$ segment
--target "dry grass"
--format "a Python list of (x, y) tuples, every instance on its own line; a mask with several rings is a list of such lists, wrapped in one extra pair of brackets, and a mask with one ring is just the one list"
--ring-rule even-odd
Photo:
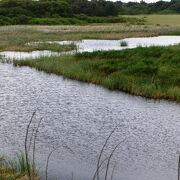
[(23, 50), (26, 43), (36, 41), (43, 41), (54, 40), (58, 41), (65, 40), (69, 40), (92, 39), (121, 39), (129, 37), (136, 37), (153, 36), (165, 34), (177, 34), (177, 32), (180, 32), (180, 25), (170, 25), (168, 26), (164, 25), (160, 26), (154, 25), (140, 25), (118, 24), (94, 24), (90, 25), (86, 25), (82, 26), (78, 25), (71, 25), (49, 26), (0, 26), (0, 51), (9, 50), (18, 50), (22, 49)]
[(118, 33), (123, 32), (129, 33), (127, 32), (139, 32), (146, 31), (151, 32), (155, 30), (159, 31), (166, 30), (172, 30), (176, 29), (176, 30), (180, 28), (180, 23), (178, 24), (173, 24), (170, 26), (160, 26), (162, 27), (151, 25), (134, 25), (118, 23), (112, 24), (108, 23), (110, 24), (99, 24), (83, 25), (66, 25), (48, 26), (11, 26), (14, 28), (21, 28), (21, 29), (25, 28), (29, 29), (28, 28), (34, 29), (35, 31), (46, 32), (46, 33), (53, 32), (67, 32), (65, 33), (72, 32), (87, 32), (85, 33), (92, 32), (107, 32), (111, 33), (116, 32)]
[(146, 24), (153, 25), (180, 25), (180, 15), (178, 14), (153, 14), (151, 15), (138, 15), (132, 16), (134, 15), (123, 16), (125, 17), (129, 17), (144, 18), (144, 19), (146, 22)]

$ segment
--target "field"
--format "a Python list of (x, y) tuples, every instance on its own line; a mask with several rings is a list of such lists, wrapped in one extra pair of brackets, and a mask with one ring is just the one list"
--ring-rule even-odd
[(180, 25), (180, 15), (150, 15), (146, 16), (145, 21), (146, 19), (148, 24), (153, 24), (168, 25)]
[[(45, 45), (31, 47), (27, 46), (27, 43), (37, 41), (47, 41), (51, 40), (52, 41), (71, 40), (92, 39), (121, 39), (131, 37), (158, 36), (156, 35), (180, 35), (180, 15), (140, 15), (138, 16), (126, 16), (126, 19), (130, 19), (125, 23), (98, 23), (92, 24), (94, 23), (83, 25), (55, 25), (51, 26), (43, 25), (37, 25), (33, 26), (29, 25), (0, 26), (0, 51), (8, 50), (21, 51), (27, 51), (48, 49), (50, 50), (59, 51), (73, 49), (76, 48), (72, 46), (64, 47), (58, 47), (54, 45), (48, 46), (50, 45), (44, 44)], [(137, 22), (144, 22), (140, 24), (136, 24), (136, 20), (134, 23), (134, 19), (139, 19)], [(141, 20), (144, 19), (144, 21)]]
[[(19, 51), (41, 50), (46, 49), (57, 50), (57, 47), (46, 47), (48, 46), (40, 47), (39, 46), (33, 47), (27, 47), (26, 43), (37, 41), (47, 41), (51, 40), (52, 41), (71, 40), (92, 39), (121, 39), (129, 37), (135, 37), (154, 36), (168, 34), (180, 34), (180, 25), (170, 25), (168, 26), (164, 25), (158, 26), (160, 25), (137, 25), (117, 23), (116, 24), (108, 23), (103, 24), (99, 24), (83, 25), (84, 26), (78, 25), (74, 25), (40, 26), (0, 26), (0, 51), (10, 50)], [(70, 46), (72, 47), (67, 47), (68, 50), (74, 47)]]
[(145, 24), (158, 25), (180, 25), (180, 15), (178, 14), (161, 14), (163, 15), (159, 14), (155, 14), (153, 15), (139, 15), (123, 16), (125, 17), (129, 17), (144, 18), (145, 22)]

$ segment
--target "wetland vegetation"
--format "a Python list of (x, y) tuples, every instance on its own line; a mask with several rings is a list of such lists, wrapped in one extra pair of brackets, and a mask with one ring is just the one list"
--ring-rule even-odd
[(179, 60), (180, 54), (180, 47), (178, 44), (177, 46), (167, 47), (153, 47), (145, 48), (139, 47), (135, 49), (131, 49), (120, 51), (102, 51), (90, 53), (86, 53), (77, 54), (74, 56), (68, 56), (44, 58), (33, 60), (14, 61), (14, 65), (23, 66), (27, 66), (35, 68), (38, 70), (42, 70), (49, 73), (53, 73), (58, 75), (62, 75), (69, 78), (101, 85), (112, 90), (119, 90), (133, 94), (150, 98), (161, 99), (167, 99), (176, 101), (180, 103), (180, 64)]
[[(15, 51), (26, 52), (46, 50), (57, 52), (65, 52), (77, 49), (75, 43), (65, 44), (58, 44), (53, 41), (71, 41), (87, 39), (118, 40), (132, 37), (150, 37), (162, 35), (180, 35), (180, 0), (172, 0), (169, 2), (161, 1), (149, 4), (143, 1), (125, 3), (121, 2), (77, 0), (41, 0), (37, 1), (27, 0), (1, 0), (0, 5), (0, 52), (7, 51)], [(155, 99), (164, 99), (180, 103), (180, 44), (166, 47), (138, 47), (134, 49), (101, 51), (77, 53), (74, 55), (63, 55), (55, 57), (41, 57), (36, 59), (14, 60), (12, 64), (16, 67), (28, 66), (37, 70), (52, 74), (60, 75), (66, 78), (99, 85), (110, 90), (118, 90), (138, 96)], [(144, 141), (147, 146), (155, 145), (148, 149), (157, 149), (156, 140), (158, 141), (159, 151), (165, 156), (169, 153), (171, 153), (167, 147), (171, 147), (171, 142), (173, 142), (173, 150), (178, 143), (174, 143), (172, 139), (179, 136), (174, 136), (174, 128), (168, 129), (178, 118), (179, 108), (178, 104), (174, 104), (171, 111), (173, 115), (169, 116), (170, 122), (167, 127), (161, 122), (164, 111), (163, 107), (158, 117), (156, 117), (156, 111), (152, 110), (155, 107), (153, 103), (149, 117), (146, 113), (149, 106), (146, 106), (140, 119), (138, 110), (135, 118), (127, 117), (127, 122), (136, 120), (140, 124), (138, 128), (132, 124), (133, 128), (132, 133), (140, 128), (143, 132), (137, 131), (140, 135), (129, 143), (135, 142), (142, 138), (142, 133), (148, 139), (142, 139), (140, 146), (141, 153), (148, 152), (147, 149), (143, 149), (142, 142)], [(70, 115), (71, 100), (78, 101), (70, 98), (69, 98), (75, 86), (73, 84), (70, 91), (62, 101), (67, 103), (61, 114), (65, 120), (67, 118), (71, 121), (63, 122), (66, 126), (59, 124), (59, 121), (45, 125), (53, 129), (53, 132), (64, 132), (64, 128), (69, 124), (72, 126), (67, 130), (67, 134), (73, 135), (70, 142), (72, 145), (76, 140), (79, 148), (81, 148), (77, 139), (74, 139), (74, 132), (80, 133), (85, 131), (85, 135), (91, 134), (87, 138), (96, 134), (98, 137), (101, 127), (97, 125), (103, 118), (104, 114), (109, 117), (111, 107), (109, 105), (104, 111), (103, 107), (109, 104), (114, 104), (115, 115), (109, 118), (108, 131), (110, 123), (114, 125), (112, 119), (118, 119), (122, 110), (126, 113), (125, 119), (129, 114), (129, 102), (133, 104), (137, 100), (125, 100), (116, 95), (113, 101), (108, 101), (102, 104), (102, 116), (96, 121), (101, 110), (96, 106), (97, 101), (90, 108), (96, 107), (90, 116), (86, 113), (84, 117), (92, 117), (92, 114), (96, 116), (86, 127), (83, 118), (82, 129), (76, 129), (82, 119), (78, 117), (77, 123), (71, 118), (63, 116), (66, 112)], [(57, 115), (62, 104), (56, 104), (57, 98), (61, 99), (68, 86), (65, 85), (63, 93), (59, 97), (59, 88), (64, 82), (59, 83), (57, 90), (55, 85), (60, 80), (55, 80), (44, 77), (38, 80), (39, 84), (35, 84), (33, 93), (29, 89), (23, 97), (18, 95), (16, 100), (18, 103), (5, 111), (0, 113), (1, 117), (5, 119), (5, 125), (1, 124), (6, 128), (6, 119), (10, 119), (8, 116), (16, 109), (26, 106), (18, 100), (25, 97), (25, 103), (35, 99), (36, 88), (41, 94), (42, 110), (44, 107), (44, 98), (46, 105), (51, 104), (52, 98), (55, 97), (53, 102)], [(29, 180), (28, 171), (33, 172), (34, 180), (39, 180), (38, 171), (31, 171), (32, 167), (27, 167), (27, 160), (23, 154), (19, 154), (12, 161), (0, 156), (0, 179), (5, 180)], [(16, 90), (12, 89), (5, 99), (2, 94), (7, 91), (6, 82), (10, 87), (21, 86), (17, 83), (24, 83), (35, 71), (28, 71), (26, 75), (24, 70), (21, 78), (13, 79), (17, 72), (13, 66), (8, 64), (8, 68), (0, 63), (3, 76), (1, 80), (8, 79), (1, 87), (5, 89), (1, 94), (3, 98), (0, 108), (9, 102), (10, 96), (15, 92), (19, 91), (18, 87)], [(157, 133), (152, 130), (151, 135), (147, 134), (154, 119), (157, 119), (156, 130), (160, 130)], [(96, 156), (97, 154), (93, 154), (99, 144), (90, 152), (89, 144), (80, 144), (84, 147), (87, 147), (89, 154), (83, 154), (85, 158), (90, 154)], [(89, 108), (87, 101), (82, 105), (87, 108), (85, 110), (80, 105), (74, 116), (80, 112), (83, 113)], [(21, 90), (32, 82), (30, 89), (33, 87), (34, 79), (39, 78), (39, 73), (27, 82)], [(164, 147), (164, 142), (160, 140), (172, 137), (165, 146), (167, 153), (161, 151)], [(20, 129), (16, 138), (20, 135), (22, 126), (21, 119), (15, 123)], [(54, 80), (44, 96), (43, 91), (51, 80)], [(141, 126), (144, 122), (144, 116), (147, 123), (149, 120), (148, 129)], [(122, 40), (118, 46), (127, 47), (128, 43)], [(125, 105), (119, 106), (120, 110), (115, 108), (118, 106), (120, 101), (126, 101)], [(78, 100), (83, 97), (78, 96), (81, 88), (79, 88), (74, 96), (78, 97)], [(141, 112), (142, 106), (142, 101), (138, 101), (137, 105)], [(97, 132), (91, 131), (91, 127), (98, 128)], [(50, 90), (52, 95), (49, 101), (45, 98), (49, 96)], [(170, 164), (168, 160), (174, 158), (166, 156), (170, 159), (163, 159)], [(167, 104), (166, 109), (170, 108), (171, 104)], [(1, 140), (6, 145), (7, 139)], [(144, 157), (147, 164), (147, 153)], [(11, 146), (15, 146), (16, 142), (12, 142)], [(86, 98), (92, 97), (91, 92)], [(62, 131), (56, 130), (62, 126)], [(129, 152), (129, 146), (124, 152)], [(8, 73), (2, 71), (4, 67)], [(50, 109), (48, 105), (45, 111)], [(171, 122), (171, 118), (174, 118), (174, 122)], [(107, 118), (102, 124), (106, 124)], [(70, 137), (65, 134), (67, 140)], [(133, 161), (137, 158), (137, 152)], [(8, 71), (9, 66), (13, 69)], [(155, 152), (152, 153), (151, 161)], [(73, 132), (68, 133), (72, 128)], [(52, 44), (47, 42), (52, 40)], [(107, 99), (112, 99), (111, 95)], [(28, 99), (30, 94), (32, 99)], [(101, 97), (99, 102), (105, 97)], [(62, 118), (54, 116), (56, 119)], [(84, 153), (84, 149), (79, 151)], [(14, 123), (10, 120), (9, 124)], [(169, 115), (168, 111), (165, 116)], [(45, 82), (45, 86), (41, 85)], [(155, 113), (155, 117), (151, 112)], [(54, 124), (56, 128), (52, 128)], [(59, 140), (62, 135), (57, 138)], [(88, 122), (89, 119), (84, 119)], [(87, 139), (83, 142), (88, 142)], [(121, 131), (128, 127), (123, 128)]]
[[(0, 158), (0, 179), (3, 180), (29, 180), (27, 172), (27, 167), (25, 157), (23, 153), (18, 153), (20, 154), (15, 154), (17, 155), (13, 158), (9, 160), (9, 158), (1, 157)], [(38, 178), (38, 174), (37, 172), (33, 174), (33, 179), (36, 180), (40, 180), (39, 176)]]
[(22, 46), (23, 45), (12, 47), (10, 50), (8, 47), (8, 50), (15, 51), (23, 52), (40, 51), (47, 50), (57, 52), (64, 52), (69, 51), (77, 49), (76, 48), (75, 44), (72, 43), (67, 45), (63, 45), (56, 43), (49, 43), (45, 42), (41, 42), (39, 43), (25, 44)]
[[(36, 47), (31, 47), (27, 46), (27, 43), (34, 42), (58, 41), (67, 40), (95, 39), (121, 39), (131, 37), (144, 37), (148, 36), (169, 35), (180, 35), (180, 25), (163, 25), (159, 26), (155, 25), (134, 25), (125, 23), (121, 24), (106, 23), (104, 24), (97, 24), (80, 26), (78, 25), (73, 25), (51, 26), (0, 26), (0, 51), (25, 51), (43, 49), (49, 49), (54, 50), (48, 43), (48, 46), (41, 48), (36, 45)], [(72, 45), (70, 47), (64, 47), (63, 45), (64, 50), (67, 49), (73, 48)]]
[[(33, 61), (29, 60), (23, 61), (15, 61), (14, 64), (20, 66), (28, 66), (51, 73), (62, 75), (66, 77), (87, 82), (95, 83), (114, 90), (121, 90), (136, 95), (152, 98), (173, 100), (178, 102), (180, 101), (179, 88), (179, 45), (172, 47), (161, 47), (139, 48), (131, 50), (102, 52), (77, 54), (76, 57), (68, 56), (43, 58), (37, 59)], [(125, 23), (111, 23), (87, 25), (81, 26), (77, 25), (49, 26), (4, 26), (0, 27), (0, 38), (1, 42), (0, 47), (0, 51), (10, 50), (17, 51), (47, 50), (58, 51), (65, 51), (72, 50), (76, 48), (74, 44), (66, 45), (60, 45), (56, 43), (50, 44), (45, 41), (77, 40), (86, 39), (108, 39), (121, 39), (131, 37), (138, 37), (162, 35), (180, 35), (180, 28), (179, 24), (159, 25), (155, 22), (151, 24), (148, 20), (147, 25), (137, 25)], [(32, 42), (45, 42), (43, 43), (36, 43), (32, 46), (26, 45)], [(169, 15), (156, 15), (162, 17), (171, 16)], [(123, 41), (122, 46), (126, 45)], [(155, 15), (147, 15), (151, 17)]]

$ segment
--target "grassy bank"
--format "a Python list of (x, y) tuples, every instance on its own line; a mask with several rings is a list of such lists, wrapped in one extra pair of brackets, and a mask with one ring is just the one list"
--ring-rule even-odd
[(48, 73), (53, 73), (58, 75), (62, 75), (69, 78), (92, 83), (97, 84), (112, 90), (119, 90), (140, 96), (157, 99), (167, 99), (175, 101), (180, 102), (180, 63), (179, 59), (180, 55), (180, 45), (176, 46), (168, 47), (158, 47), (142, 48), (130, 49), (122, 51), (114, 51), (86, 53), (78, 54), (75, 56), (53, 57), (47, 58), (41, 58), (36, 60), (14, 61), (14, 66), (27, 66), (35, 68), (38, 70), (42, 70)]

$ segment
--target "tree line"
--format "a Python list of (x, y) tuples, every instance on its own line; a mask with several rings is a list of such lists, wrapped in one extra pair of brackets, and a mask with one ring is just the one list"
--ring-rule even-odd
[(0, 0), (0, 24), (3, 24), (3, 22), (10, 22), (12, 25), (11, 21), (18, 24), (22, 24), (28, 21), (33, 18), (74, 18), (82, 20), (83, 19), (87, 19), (87, 17), (96, 17), (113, 16), (129, 14), (141, 14), (162, 13), (180, 13), (180, 0), (172, 0), (169, 2), (163, 1), (159, 1), (155, 3), (151, 3), (149, 4), (143, 1), (139, 2), (132, 2), (124, 3), (120, 1), (115, 2), (102, 0), (90, 0), (92, 1), (84, 0)]

